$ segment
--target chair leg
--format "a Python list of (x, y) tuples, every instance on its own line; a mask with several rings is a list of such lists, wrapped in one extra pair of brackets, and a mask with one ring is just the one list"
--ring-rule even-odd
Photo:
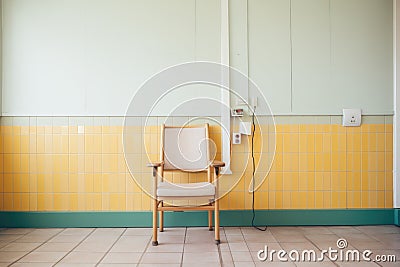
[(159, 224), (160, 232), (163, 232), (164, 230), (164, 211), (160, 211), (159, 214), (159, 222), (160, 220)]
[(209, 231), (212, 231), (213, 230), (212, 221), (212, 211), (210, 211), (212, 210), (208, 211), (208, 221)]
[(153, 202), (153, 235), (152, 244), (153, 246), (157, 246), (158, 245), (157, 232), (157, 211), (158, 203), (157, 199), (154, 199)]
[(214, 204), (215, 206), (214, 216), (215, 220), (215, 241), (217, 245), (220, 244), (220, 233), (219, 228), (220, 224), (219, 215), (219, 200), (216, 200)]

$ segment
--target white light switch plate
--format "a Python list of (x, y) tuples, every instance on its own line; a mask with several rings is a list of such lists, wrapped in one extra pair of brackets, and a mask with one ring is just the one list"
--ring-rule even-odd
[(78, 134), (83, 134), (86, 132), (84, 131), (85, 129), (84, 125), (78, 125)]
[(350, 126), (356, 127), (361, 125), (361, 109), (343, 109), (343, 121), (342, 125), (345, 126)]

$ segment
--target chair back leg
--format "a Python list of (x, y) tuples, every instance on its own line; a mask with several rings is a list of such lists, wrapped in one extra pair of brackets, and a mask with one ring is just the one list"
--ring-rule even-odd
[(209, 231), (212, 231), (213, 230), (212, 221), (212, 211), (210, 211), (212, 210), (208, 211), (208, 223)]
[(163, 232), (164, 230), (164, 211), (160, 211), (159, 214), (159, 228), (160, 232)]

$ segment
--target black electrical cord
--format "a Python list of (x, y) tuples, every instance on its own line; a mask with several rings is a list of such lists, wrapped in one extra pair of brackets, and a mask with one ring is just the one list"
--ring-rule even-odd
[(254, 226), (255, 214), (255, 206), (254, 208), (255, 202), (255, 166), (254, 147), (254, 138), (256, 129), (255, 120), (255, 107), (252, 114), (252, 131), (251, 146), (252, 166), (252, 220), (251, 225), (252, 223), (252, 227), (261, 231), (265, 231), (267, 230), (267, 226), (264, 227), (266, 228), (261, 228), (255, 225)]

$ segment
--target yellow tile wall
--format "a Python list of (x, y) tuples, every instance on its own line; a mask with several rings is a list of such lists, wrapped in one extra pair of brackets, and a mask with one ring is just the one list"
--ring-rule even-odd
[[(75, 126), (37, 126), (2, 125), (0, 129), (0, 210), (7, 211), (138, 211), (151, 209), (151, 199), (142, 191), (131, 177), (124, 158), (122, 140), (123, 126), (105, 126), (101, 125), (85, 126), (83, 133)], [(276, 124), (276, 152), (272, 168), (265, 181), (255, 195), (257, 209), (340, 209), (363, 208), (391, 208), (393, 196), (392, 175), (393, 148), (392, 144), (393, 132), (391, 123), (364, 124), (360, 127), (344, 127), (334, 124)], [(251, 209), (251, 194), (247, 191), (251, 178), (251, 166), (244, 166), (250, 154), (248, 144), (242, 141), (242, 145), (232, 145), (232, 164), (233, 176), (239, 175), (241, 179), (231, 192), (221, 199), (221, 209)], [(153, 126), (142, 127), (138, 126), (131, 131), (135, 136), (130, 146), (140, 148), (143, 141), (151, 159), (158, 160), (159, 138), (159, 127)], [(137, 179), (149, 182), (150, 170), (145, 167), (147, 155), (139, 148), (130, 158), (137, 167), (134, 174)], [(200, 175), (169, 174), (168, 178), (176, 182), (199, 181)], [(219, 160), (221, 148), (220, 131), (219, 126), (211, 126), (210, 136), (216, 144), (218, 151), (217, 156)], [(260, 156), (259, 145), (265, 137), (260, 136), (257, 132), (255, 152), (258, 164)], [(239, 171), (246, 170), (243, 174)]]

